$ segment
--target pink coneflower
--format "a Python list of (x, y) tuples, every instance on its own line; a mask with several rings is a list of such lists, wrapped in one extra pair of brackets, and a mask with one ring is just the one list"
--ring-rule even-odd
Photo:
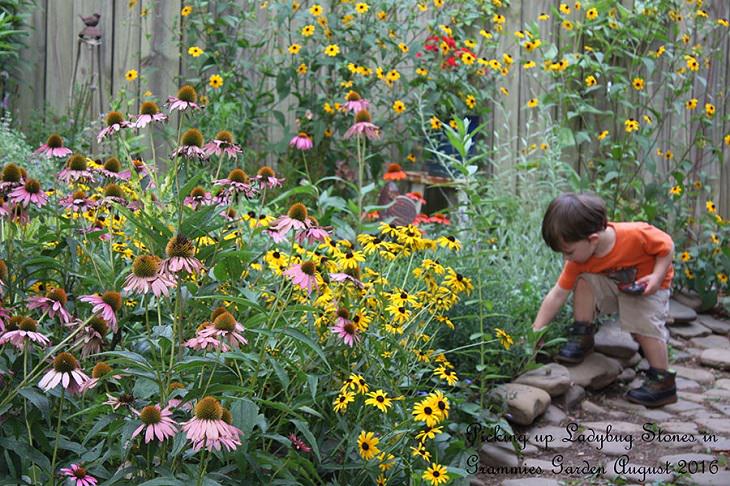
[(172, 111), (176, 110), (183, 111), (190, 109), (201, 109), (200, 105), (196, 104), (197, 98), (197, 94), (194, 88), (189, 85), (184, 85), (178, 90), (177, 95), (168, 97), (167, 102), (169, 109)]
[(195, 256), (195, 249), (191, 241), (185, 236), (178, 234), (169, 240), (166, 249), (167, 258), (161, 262), (161, 268), (163, 273), (176, 273), (182, 271), (192, 274), (197, 274), (203, 269), (203, 265)]
[(96, 171), (108, 178), (119, 180), (128, 181), (131, 176), (131, 171), (128, 169), (123, 171), (121, 163), (117, 158), (112, 156), (107, 159), (104, 163), (102, 167), (96, 169)]
[(129, 127), (130, 123), (126, 121), (123, 114), (117, 111), (110, 111), (105, 117), (105, 122), (106, 126), (97, 134), (97, 143), (101, 143), (103, 139), (119, 131), (123, 128)]
[(292, 433), (287, 436), (293, 447), (298, 451), (307, 453), (311, 451), (311, 447), (310, 447), (301, 439), (294, 433)]
[(206, 144), (203, 148), (207, 156), (214, 155), (219, 156), (223, 154), (234, 159), (239, 153), (242, 153), (242, 149), (234, 143), (234, 138), (231, 132), (226, 130), (220, 130), (212, 141)]
[(72, 464), (67, 468), (61, 468), (60, 472), (67, 476), (74, 485), (75, 486), (95, 486), (97, 483), (97, 479), (87, 473), (86, 469), (76, 464)]
[(92, 295), (83, 295), (79, 297), (79, 301), (88, 303), (93, 305), (92, 312), (101, 316), (109, 325), (113, 332), (117, 332), (117, 318), (116, 313), (121, 309), (123, 301), (120, 293), (115, 291), (106, 291), (100, 295), (96, 294)]
[(99, 353), (106, 342), (106, 336), (110, 330), (106, 320), (100, 316), (93, 315), (80, 333), (77, 338), (76, 345), (81, 344), (81, 355), (84, 359), (91, 355)]
[(116, 203), (124, 206), (128, 206), (128, 204), (124, 191), (120, 185), (113, 183), (109, 183), (104, 186), (103, 191), (103, 198), (97, 204), (105, 204)]
[(290, 140), (289, 145), (297, 149), (297, 150), (306, 151), (313, 149), (313, 142), (310, 136), (305, 132), (300, 132)]
[(145, 430), (144, 442), (148, 443), (156, 438), (160, 443), (169, 438), (174, 437), (177, 432), (177, 424), (171, 419), (172, 414), (168, 407), (161, 409), (159, 405), (150, 405), (143, 408), (140, 412), (136, 413), (142, 423), (133, 433), (131, 437), (133, 438)]
[(211, 336), (210, 333), (202, 334), (207, 328), (212, 327), (212, 322), (206, 321), (199, 325), (196, 332), (196, 336), (186, 341), (185, 346), (189, 348), (204, 351), (211, 349), (216, 350), (220, 348), (221, 352), (227, 352), (229, 349), (227, 345), (216, 338)]
[(208, 396), (198, 401), (194, 408), (194, 417), (182, 425), (182, 429), (186, 434), (187, 438), (192, 442), (194, 452), (206, 447), (209, 451), (218, 450), (222, 447), (230, 451), (235, 449), (241, 444), (240, 440), (241, 430), (231, 425), (231, 415), (220, 403), (216, 398)]
[(243, 193), (248, 198), (253, 197), (256, 192), (252, 185), (249, 177), (244, 170), (237, 168), (233, 168), (229, 173), (227, 177), (223, 179), (216, 180), (215, 185), (226, 187), (226, 192), (231, 193)]
[(329, 273), (330, 280), (336, 282), (351, 282), (356, 285), (359, 289), (363, 289), (364, 285), (361, 281), (346, 273)]
[(298, 243), (302, 244), (305, 239), (309, 245), (313, 244), (315, 242), (324, 242), (329, 238), (330, 234), (327, 228), (314, 225), (312, 225), (296, 233), (295, 239)]
[(288, 210), (287, 215), (279, 217), (269, 225), (268, 233), (274, 241), (278, 243), (284, 240), (287, 234), (291, 230), (301, 230), (306, 229), (309, 225), (310, 221), (306, 207), (300, 203), (295, 203)]
[(277, 187), (281, 187), (285, 179), (277, 177), (273, 169), (267, 166), (264, 166), (259, 169), (255, 178), (261, 188), (265, 188), (270, 189)]
[(350, 90), (346, 97), (346, 102), (339, 108), (343, 111), (356, 113), (360, 111), (369, 109), (369, 103), (366, 99), (362, 99), (357, 91)]
[(25, 181), (23, 185), (17, 187), (10, 192), (9, 196), (10, 202), (21, 205), (26, 208), (31, 202), (38, 207), (42, 207), (46, 204), (48, 197), (42, 189), (38, 180), (30, 178)]
[[(230, 345), (231, 348), (239, 349), (240, 345), (249, 343), (242, 334), (244, 331), (244, 327), (236, 321), (235, 317), (230, 313), (226, 311), (215, 317), (212, 324), (200, 330), (197, 335), (202, 338), (213, 338), (225, 345)], [(225, 352), (229, 349), (221, 349)]]
[(201, 148), (203, 144), (203, 135), (197, 128), (191, 128), (184, 132), (180, 140), (180, 145), (171, 155), (172, 159), (179, 156), (186, 158), (203, 160), (207, 158), (206, 152)]
[[(220, 187), (217, 191), (213, 196), (212, 201), (215, 205), (224, 207), (229, 206), (233, 198), (231, 191), (229, 191), (224, 187)], [(233, 210), (234, 214), (235, 217), (235, 210)]]
[(355, 136), (363, 135), (370, 140), (377, 140), (380, 136), (380, 129), (371, 122), (371, 118), (369, 112), (366, 110), (361, 110), (357, 112), (355, 119), (355, 124), (348, 129), (344, 135), (345, 140)]
[(161, 113), (157, 104), (151, 101), (145, 101), (140, 108), (140, 113), (133, 122), (129, 125), (134, 128), (143, 128), (153, 122), (162, 122), (168, 119), (164, 113)]
[(305, 261), (304, 263), (291, 265), (287, 270), (283, 272), (284, 275), (292, 279), (292, 283), (311, 293), (313, 289), (318, 287), (316, 275), (316, 267), (313, 261)]
[(85, 157), (78, 154), (74, 154), (68, 159), (64, 168), (57, 176), (58, 179), (66, 183), (77, 181), (92, 181), (94, 178), (94, 174), (89, 169), (87, 161)]
[(62, 352), (57, 355), (53, 361), (52, 367), (41, 379), (38, 386), (45, 391), (47, 391), (61, 384), (69, 393), (74, 394), (78, 393), (84, 383), (90, 379), (80, 368), (79, 363), (74, 356), (66, 352)]
[(22, 185), (27, 175), (26, 170), (12, 163), (10, 163), (3, 168), (2, 175), (0, 179), (0, 193), (3, 193), (7, 191), (11, 191), (16, 188)]
[(17, 349), (22, 350), (27, 343), (33, 342), (43, 347), (50, 345), (50, 340), (44, 335), (38, 332), (37, 331), (37, 321), (29, 317), (24, 317), (20, 322), (17, 330), (10, 331), (5, 333), (0, 336), (0, 345), (8, 343), (14, 345)]
[(136, 257), (132, 267), (132, 272), (125, 280), (123, 289), (131, 292), (143, 294), (151, 292), (157, 297), (161, 295), (167, 296), (170, 288), (172, 288), (176, 285), (174, 277), (165, 272), (161, 272), (161, 261), (159, 257), (152, 255), (144, 255)]
[(107, 401), (103, 402), (103, 404), (111, 406), (114, 411), (121, 407), (125, 407), (131, 409), (134, 403), (135, 399), (133, 395), (126, 393), (122, 393), (117, 398), (107, 393)]
[(75, 192), (59, 200), (59, 205), (64, 208), (74, 212), (79, 213), (92, 209), (96, 206), (96, 202), (88, 197), (86, 195), (83, 191), (75, 191)]
[(236, 221), (239, 220), (239, 216), (235, 209), (229, 207), (225, 209), (219, 213), (223, 218), (230, 222)]
[(66, 292), (60, 288), (51, 288), (46, 294), (46, 296), (39, 296), (29, 297), (27, 305), (28, 309), (40, 309), (41, 312), (47, 312), (52, 319), (57, 314), (59, 314), (62, 321), (67, 324), (71, 321), (72, 317), (65, 308), (68, 300)]
[(198, 207), (211, 205), (213, 202), (210, 192), (205, 191), (205, 189), (199, 186), (192, 189), (189, 195), (185, 197), (184, 204), (187, 205), (193, 209), (197, 209)]
[(63, 146), (63, 140), (61, 136), (57, 134), (52, 134), (47, 140), (47, 142), (39, 147), (34, 153), (50, 158), (53, 157), (65, 157), (71, 154), (71, 150)]
[(111, 375), (113, 369), (104, 361), (98, 361), (93, 367), (90, 380), (86, 381), (82, 387), (82, 393), (94, 388), (103, 380), (105, 380), (111, 377), (118, 381), (123, 375)]
[(10, 214), (8, 208), (10, 207), (5, 203), (5, 199), (4, 196), (0, 195), (0, 218), (3, 217), (7, 216)]
[(334, 327), (330, 327), (330, 330), (341, 338), (345, 344), (351, 347), (360, 339), (358, 326), (350, 319), (349, 312), (344, 307), (337, 310), (337, 316)]

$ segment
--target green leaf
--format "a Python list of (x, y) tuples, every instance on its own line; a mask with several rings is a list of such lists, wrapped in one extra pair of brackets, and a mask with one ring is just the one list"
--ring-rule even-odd
[(230, 411), (232, 415), (233, 424), (241, 430), (245, 436), (249, 435), (253, 430), (257, 425), (264, 433), (267, 430), (268, 426), (265, 416), (259, 413), (259, 406), (250, 400), (246, 399), (239, 399), (231, 404)]
[(321, 462), (321, 458), (317, 442), (314, 436), (310, 430), (307, 423), (303, 421), (296, 419), (291, 419), (291, 421), (307, 440), (313, 451), (318, 460)]
[(40, 411), (43, 417), (47, 417), (49, 413), (50, 407), (49, 401), (46, 396), (40, 393), (32, 387), (28, 387), (23, 389), (19, 392), (22, 396), (29, 400), (33, 405), (36, 408)]
[(300, 332), (294, 329), (274, 329), (273, 332), (287, 335), (300, 342), (304, 344), (314, 351), (321, 359), (327, 367), (328, 371), (331, 371), (331, 367), (327, 360), (326, 356), (320, 346), (314, 341)]

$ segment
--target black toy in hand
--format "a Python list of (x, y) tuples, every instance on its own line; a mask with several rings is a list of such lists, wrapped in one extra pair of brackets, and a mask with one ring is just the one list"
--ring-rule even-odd
[(639, 295), (643, 294), (647, 286), (646, 283), (630, 282), (632, 283), (626, 283), (618, 284), (618, 288), (621, 292), (633, 295)]

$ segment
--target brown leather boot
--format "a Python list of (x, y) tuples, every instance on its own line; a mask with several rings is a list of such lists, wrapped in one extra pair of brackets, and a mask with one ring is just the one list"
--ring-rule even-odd
[(675, 383), (676, 372), (668, 370), (660, 370), (652, 367), (647, 371), (645, 380), (641, 387), (631, 390), (626, 393), (625, 398), (629, 401), (643, 405), (650, 408), (659, 407), (668, 404), (677, 402), (676, 384)]
[(593, 351), (595, 327), (593, 323), (585, 321), (575, 321), (573, 325), (569, 328), (568, 342), (560, 349), (558, 354), (555, 359), (560, 362), (570, 364), (577, 364), (582, 362), (586, 356)]

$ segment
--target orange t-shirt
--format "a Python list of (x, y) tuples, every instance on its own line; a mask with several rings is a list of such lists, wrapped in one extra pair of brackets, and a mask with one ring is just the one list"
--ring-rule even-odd
[[(573, 290), (577, 277), (583, 273), (604, 274), (618, 281), (630, 282), (652, 273), (657, 257), (669, 254), (673, 246), (673, 241), (668, 234), (647, 223), (641, 222), (609, 222), (608, 225), (614, 229), (616, 237), (614, 245), (608, 254), (601, 257), (593, 256), (583, 263), (567, 261), (558, 279), (558, 285), (565, 290)], [(660, 287), (666, 289), (670, 287), (675, 272), (670, 264)], [(630, 275), (635, 272), (635, 276), (632, 281)]]

